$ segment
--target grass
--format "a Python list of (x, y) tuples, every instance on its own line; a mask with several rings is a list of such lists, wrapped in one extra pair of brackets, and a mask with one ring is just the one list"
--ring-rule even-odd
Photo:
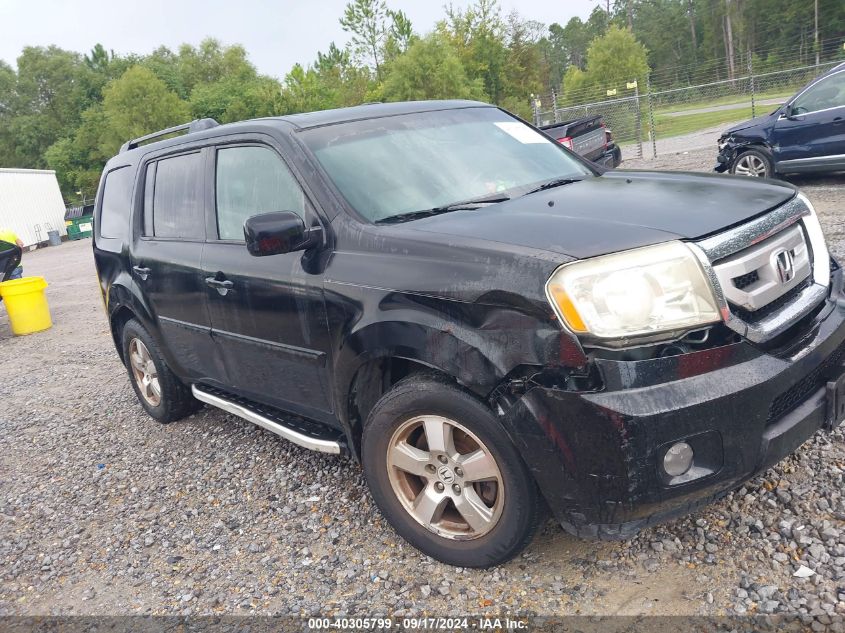
[[(658, 140), (686, 134), (721, 125), (751, 119), (751, 109), (749, 105), (748, 107), (724, 111), (719, 111), (677, 116), (655, 115), (655, 127)], [(626, 134), (613, 134), (617, 141), (626, 145), (636, 141), (635, 135), (630, 131)], [(645, 143), (649, 137), (649, 122), (646, 118), (643, 122), (642, 138)], [(757, 116), (764, 112), (757, 108)]]
[[(666, 113), (700, 109), (716, 106), (739, 104), (748, 104), (750, 109), (751, 96), (747, 94), (741, 95), (729, 95), (719, 98), (694, 102), (670, 104), (654, 108), (655, 116)], [(771, 99), (781, 99), (785, 100), (794, 94), (795, 90), (787, 92), (781, 91), (776, 91), (765, 93), (755, 93), (755, 101), (759, 101)], [(761, 106), (765, 109), (771, 106)]]
[[(655, 113), (655, 130), (658, 139), (676, 136), (698, 131), (723, 124), (746, 120), (752, 118), (751, 106), (742, 108), (678, 116), (661, 116)], [(757, 108), (757, 116), (765, 112)]]

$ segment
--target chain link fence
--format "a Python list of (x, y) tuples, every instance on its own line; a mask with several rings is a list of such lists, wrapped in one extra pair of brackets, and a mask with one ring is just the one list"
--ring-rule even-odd
[(704, 142), (703, 134), (707, 136), (706, 145), (712, 144), (712, 130), (770, 112), (791, 96), (803, 85), (839, 64), (842, 60), (784, 70), (755, 74), (750, 64), (746, 76), (691, 86), (654, 91), (647, 79), (644, 86), (632, 81), (628, 96), (571, 105), (564, 103), (555, 93), (533, 99), (534, 124), (543, 125), (565, 122), (600, 114), (627, 157), (657, 156), (658, 152), (665, 153), (695, 149)]

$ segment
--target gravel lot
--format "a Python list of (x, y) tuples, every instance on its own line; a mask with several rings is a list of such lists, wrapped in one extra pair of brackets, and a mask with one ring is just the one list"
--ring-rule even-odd
[[(817, 617), (816, 627), (845, 612), (845, 436), (841, 431), (812, 438), (793, 456), (718, 503), (690, 517), (644, 531), (634, 541), (596, 544), (570, 537), (550, 520), (522, 557), (494, 570), (458, 570), (432, 561), (401, 541), (375, 509), (358, 467), (350, 460), (308, 452), (218, 410), (206, 408), (185, 421), (162, 427), (146, 417), (136, 400), (111, 342), (102, 310), (88, 239), (28, 254), (24, 261), (26, 273), (46, 276), (55, 327), (30, 337), (12, 338), (4, 311), (0, 310), (0, 349), (7, 362), (0, 365), (0, 614), (419, 614), (497, 613), (580, 614), (711, 614), (797, 612)], [(845, 176), (798, 181), (818, 208), (834, 254), (845, 258), (845, 233), (840, 213), (845, 194)], [(627, 161), (625, 167), (709, 170), (714, 154), (709, 150), (648, 161)], [(806, 579), (793, 576), (804, 567), (815, 573)]]

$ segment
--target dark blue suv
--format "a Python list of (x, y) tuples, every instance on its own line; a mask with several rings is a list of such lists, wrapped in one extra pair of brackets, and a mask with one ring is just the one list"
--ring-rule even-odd
[(845, 170), (845, 62), (811, 82), (771, 114), (739, 124), (725, 132), (719, 139), (716, 171), (756, 177), (773, 177), (788, 174), (827, 172)]

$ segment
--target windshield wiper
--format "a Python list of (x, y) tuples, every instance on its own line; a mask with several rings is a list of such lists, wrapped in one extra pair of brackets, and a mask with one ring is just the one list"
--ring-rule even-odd
[(502, 194), (491, 194), (457, 202), (424, 210), (411, 211), (383, 218), (374, 222), (378, 224), (397, 223), (415, 220), (452, 211), (468, 209), (469, 210), (479, 209), (481, 205), (498, 203), (510, 200), (510, 197)]
[(522, 195), (527, 195), (538, 192), (557, 187), (581, 181), (581, 178), (557, 178), (546, 182), (531, 190)]

